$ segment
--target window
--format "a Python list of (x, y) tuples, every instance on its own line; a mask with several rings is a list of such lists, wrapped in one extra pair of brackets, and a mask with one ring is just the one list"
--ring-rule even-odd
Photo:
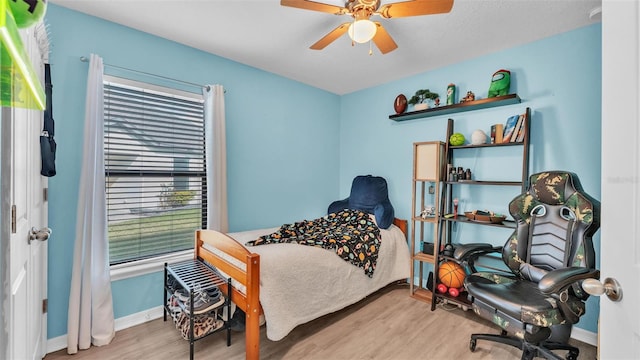
[(105, 76), (104, 85), (104, 142), (109, 253), (111, 265), (138, 260), (193, 248), (195, 229), (206, 228), (206, 188), (203, 98), (199, 95), (113, 77)]

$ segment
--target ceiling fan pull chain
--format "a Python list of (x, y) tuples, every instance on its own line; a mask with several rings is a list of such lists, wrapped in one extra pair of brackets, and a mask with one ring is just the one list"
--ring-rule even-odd
[[(350, 35), (351, 40), (351, 44), (353, 48), (355, 45), (355, 41), (353, 37), (351, 36)], [(350, 28), (355, 25), (356, 19), (354, 16), (353, 22), (350, 26)]]
[(369, 43), (370, 47), (369, 45), (369, 55), (371, 56), (373, 54), (372, 49), (372, 42), (370, 39)]

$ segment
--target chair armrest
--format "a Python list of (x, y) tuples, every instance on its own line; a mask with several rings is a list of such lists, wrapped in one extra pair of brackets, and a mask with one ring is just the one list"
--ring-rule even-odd
[(457, 245), (454, 251), (454, 258), (459, 261), (466, 261), (469, 259), (474, 259), (479, 256), (500, 251), (503, 247), (495, 247), (490, 244), (486, 243), (468, 243), (466, 244), (461, 244)]
[[(570, 267), (551, 271), (542, 277), (538, 285), (540, 291), (544, 294), (556, 299), (558, 307), (564, 318), (567, 323), (573, 324), (577, 323), (584, 312), (582, 307), (575, 307), (575, 301), (571, 300), (568, 289), (572, 286), (576, 295), (573, 299), (579, 301), (584, 301), (588, 296), (581, 288), (580, 282), (588, 278), (599, 279), (600, 275), (599, 270), (591, 269), (580, 267)], [(580, 292), (587, 296), (578, 295)]]
[(540, 291), (544, 294), (548, 294), (559, 293), (563, 289), (579, 281), (589, 278), (599, 279), (600, 275), (599, 270), (580, 267), (569, 267), (551, 271), (542, 277), (538, 285)]

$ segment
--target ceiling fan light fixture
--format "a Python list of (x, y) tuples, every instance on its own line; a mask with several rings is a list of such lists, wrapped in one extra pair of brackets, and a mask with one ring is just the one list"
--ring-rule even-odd
[(357, 20), (350, 24), (348, 31), (348, 36), (354, 41), (358, 43), (365, 43), (369, 41), (374, 37), (376, 33), (377, 27), (373, 22), (367, 19), (363, 19), (361, 20)]

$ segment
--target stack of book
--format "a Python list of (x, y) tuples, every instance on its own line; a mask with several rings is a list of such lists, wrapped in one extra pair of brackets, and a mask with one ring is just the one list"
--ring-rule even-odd
[(502, 124), (496, 124), (491, 126), (491, 143), (498, 144), (498, 143), (521, 142), (524, 140), (526, 125), (525, 127), (526, 119), (526, 114), (522, 114), (518, 115), (514, 115), (509, 117), (504, 125)]

